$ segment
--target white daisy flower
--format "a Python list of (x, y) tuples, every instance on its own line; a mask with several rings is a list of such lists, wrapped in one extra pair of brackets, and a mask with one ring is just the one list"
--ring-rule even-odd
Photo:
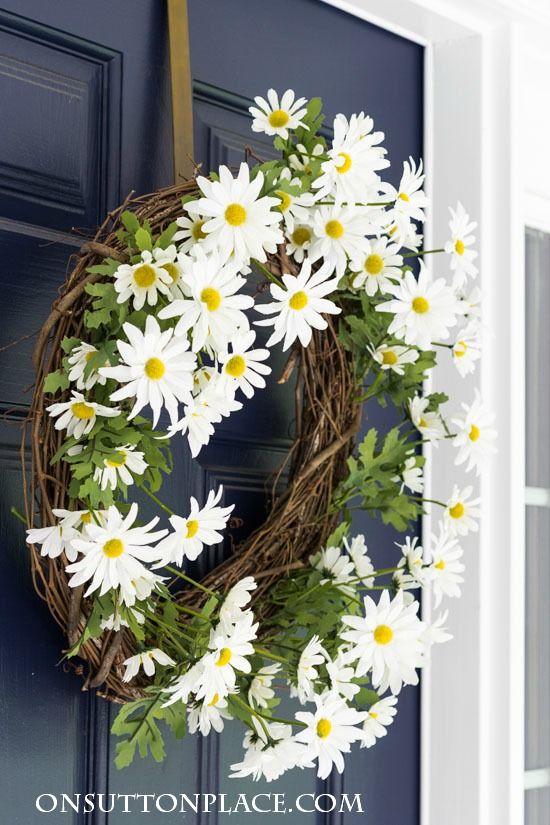
[(492, 426), (495, 418), (494, 413), (489, 412), (483, 403), (477, 390), (472, 405), (462, 403), (462, 408), (464, 412), (463, 416), (452, 419), (452, 423), (456, 426), (458, 431), (453, 442), (458, 451), (455, 461), (456, 466), (467, 462), (466, 470), (468, 471), (475, 467), (479, 475), (482, 464), (488, 456), (497, 451), (494, 442), (497, 435), (496, 430)]
[(419, 354), (417, 350), (412, 348), (398, 345), (390, 345), (384, 344), (376, 348), (368, 346), (368, 350), (371, 354), (373, 358), (379, 365), (381, 369), (385, 371), (389, 370), (401, 376), (404, 375), (404, 368), (406, 364), (414, 363), (418, 360)]
[(370, 574), (374, 573), (375, 568), (368, 554), (364, 535), (358, 534), (349, 542), (345, 536), (343, 540), (344, 545), (353, 563), (355, 571), (355, 577), (359, 577), (363, 585), (368, 588), (373, 586), (374, 582), (374, 577)]
[(86, 368), (90, 361), (98, 351), (95, 346), (82, 341), (79, 345), (73, 348), (68, 358), (68, 363), (70, 367), (68, 374), (69, 381), (76, 382), (76, 388), (79, 390), (89, 390), (96, 384), (104, 385), (107, 379), (99, 374), (94, 367), (86, 378), (84, 376)]
[(207, 233), (202, 229), (207, 219), (199, 217), (191, 217), (184, 215), (176, 219), (177, 226), (181, 228), (173, 235), (173, 240), (182, 242), (179, 246), (179, 252), (185, 254), (192, 252), (196, 245), (200, 245), (207, 237)]
[(216, 253), (206, 256), (199, 250), (197, 259), (191, 262), (185, 276), (185, 281), (188, 286), (190, 297), (176, 300), (159, 312), (159, 318), (163, 319), (179, 317), (175, 330), (176, 336), (186, 336), (190, 329), (192, 333), (192, 350), (197, 352), (206, 346), (217, 351), (225, 349), (230, 339), (240, 332), (246, 332), (250, 328), (244, 310), (254, 306), (254, 301), (252, 297), (237, 293), (246, 283), (245, 279), (239, 275), (237, 267), (232, 263), (223, 264)]
[(417, 464), (417, 459), (415, 455), (411, 455), (406, 459), (400, 476), (395, 477), (393, 480), (397, 482), (401, 479), (401, 493), (406, 486), (412, 493), (422, 493), (424, 488), (423, 468)]
[(302, 704), (311, 700), (314, 694), (314, 683), (318, 676), (318, 666), (325, 662), (329, 658), (318, 636), (314, 635), (309, 641), (303, 650), (300, 657), (297, 668), (297, 684), (291, 686), (291, 696), (297, 696)]
[(131, 299), (135, 310), (141, 310), (146, 303), (150, 306), (156, 306), (160, 294), (169, 296), (172, 277), (166, 269), (158, 265), (150, 251), (145, 250), (141, 254), (141, 261), (135, 264), (120, 264), (113, 276), (115, 280), (114, 286), (118, 294), (117, 303), (124, 303)]
[(272, 318), (254, 322), (259, 326), (274, 326), (274, 331), (267, 342), (268, 347), (284, 339), (283, 350), (287, 350), (296, 339), (305, 347), (311, 342), (312, 328), (325, 330), (328, 325), (322, 314), (340, 314), (341, 308), (324, 297), (337, 289), (337, 278), (330, 278), (331, 268), (325, 264), (313, 273), (310, 260), (305, 260), (297, 277), (285, 273), (282, 278), (285, 289), (275, 284), (270, 285), (271, 296), (275, 299), (273, 303), (255, 305), (256, 310), (265, 315), (277, 314)]
[(345, 202), (351, 205), (365, 202), (367, 190), (379, 181), (377, 171), (389, 166), (389, 162), (384, 157), (387, 151), (378, 145), (384, 138), (383, 132), (372, 132), (373, 122), (371, 118), (363, 118), (360, 122), (352, 117), (348, 122), (344, 115), (337, 115), (334, 121), (334, 136), (331, 149), (327, 151), (328, 159), (321, 164), (322, 173), (312, 184), (313, 188), (320, 190), (318, 194), (319, 198), (333, 196), (337, 204)]
[(263, 376), (271, 374), (271, 368), (262, 362), (269, 358), (269, 351), (265, 349), (251, 349), (257, 336), (253, 330), (244, 334), (233, 337), (230, 343), (231, 353), (227, 350), (219, 353), (218, 357), (222, 367), (222, 374), (227, 377), (229, 381), (235, 382), (247, 398), (252, 398), (255, 388), (265, 389), (266, 383)]
[(90, 513), (86, 511), (71, 511), (56, 508), (52, 510), (53, 515), (59, 520), (56, 525), (39, 528), (32, 528), (27, 530), (27, 543), (41, 545), (41, 557), (57, 558), (63, 551), (70, 562), (77, 558), (77, 552), (72, 544), (73, 538), (79, 538), (81, 534), (78, 528), (81, 527), (91, 519)]
[(210, 653), (203, 657), (204, 673), (200, 686), (196, 693), (197, 700), (202, 699), (207, 703), (211, 701), (217, 693), (220, 698), (236, 690), (236, 673), (250, 673), (251, 667), (248, 657), (254, 653), (252, 641), (256, 639), (258, 624), (254, 624), (254, 617), (251, 611), (243, 614), (241, 618), (234, 624), (229, 633), (220, 625), (212, 629), (210, 635), (209, 647)]
[(292, 232), (287, 232), (287, 240), (286, 249), (288, 254), (292, 256), (297, 263), (302, 263), (311, 245), (313, 234), (312, 227), (304, 223), (300, 223), (295, 225)]
[[(101, 629), (106, 630), (113, 630), (116, 632), (120, 631), (123, 627), (129, 627), (129, 622), (121, 616), (120, 611), (115, 610), (110, 616), (100, 622)], [(141, 611), (133, 608), (129, 608), (132, 613), (134, 619), (138, 624), (143, 625), (145, 622), (145, 616)]]
[(121, 591), (121, 599), (122, 603), (131, 608), (136, 601), (141, 602), (148, 600), (152, 593), (157, 589), (157, 585), (165, 581), (166, 578), (151, 572), (150, 570), (146, 570), (146, 572), (132, 580), (133, 589), (126, 591)]
[(252, 597), (250, 593), (257, 588), (257, 584), (252, 576), (248, 576), (237, 582), (228, 592), (225, 597), (220, 609), (220, 622), (229, 632), (231, 625), (242, 619), (244, 611), (243, 610), (249, 603)]
[(398, 569), (393, 577), (395, 585), (399, 588), (406, 590), (424, 586), (430, 577), (430, 571), (428, 566), (424, 564), (424, 550), (417, 536), (411, 537), (407, 536), (403, 544), (396, 543), (396, 546), (400, 548), (402, 555), (398, 562)]
[(425, 264), (421, 261), (418, 281), (409, 270), (404, 275), (402, 280), (397, 284), (390, 285), (387, 289), (395, 298), (376, 305), (376, 311), (391, 313), (395, 315), (388, 329), (388, 333), (404, 340), (406, 344), (418, 346), (422, 350), (430, 350), (432, 342), (443, 341), (449, 337), (449, 328), (457, 324), (457, 315), (463, 314), (464, 306), (456, 297), (452, 289), (447, 286), (443, 278), (433, 281)]
[(361, 739), (362, 734), (361, 729), (357, 727), (366, 717), (366, 713), (350, 708), (342, 698), (329, 693), (325, 696), (315, 698), (316, 709), (314, 713), (301, 711), (296, 714), (296, 719), (306, 725), (306, 729), (301, 729), (295, 737), (297, 741), (302, 742), (308, 746), (309, 754), (318, 759), (318, 769), (317, 776), (322, 779), (327, 778), (333, 767), (341, 774), (344, 769), (344, 759), (342, 754), (350, 752), (352, 743)]
[(348, 583), (356, 578), (354, 564), (347, 555), (343, 553), (339, 547), (332, 546), (322, 549), (318, 552), (310, 557), (309, 561), (312, 566), (327, 576), (321, 580), (321, 585), (330, 582), (342, 592), (347, 593), (353, 592), (354, 587)]
[(275, 677), (279, 672), (281, 667), (277, 662), (263, 667), (259, 670), (252, 680), (248, 692), (248, 700), (251, 705), (261, 708), (267, 708), (270, 700), (274, 698), (275, 692), (271, 686)]
[(398, 254), (399, 246), (393, 243), (389, 243), (385, 235), (379, 238), (367, 239), (366, 249), (360, 257), (350, 261), (350, 269), (357, 274), (353, 281), (353, 287), (357, 289), (364, 287), (366, 294), (372, 297), (378, 291), (383, 293), (388, 291), (387, 287), (392, 285), (395, 280), (399, 281), (402, 277), (403, 257)]
[(104, 595), (108, 590), (120, 588), (121, 595), (128, 599), (127, 603), (131, 606), (137, 595), (136, 579), (152, 575), (142, 562), (153, 562), (157, 556), (152, 544), (165, 536), (166, 530), (151, 532), (159, 520), (157, 516), (142, 527), (132, 527), (138, 516), (138, 506), (134, 502), (125, 518), (114, 505), (108, 508), (105, 526), (100, 526), (94, 523), (87, 524), (86, 533), (82, 538), (73, 540), (74, 548), (83, 554), (83, 558), (67, 566), (67, 572), (73, 574), (68, 584), (73, 588), (90, 581), (85, 597), (99, 589), (99, 595)]
[(279, 184), (286, 187), (275, 190), (274, 195), (279, 199), (279, 203), (276, 208), (282, 215), (286, 233), (292, 233), (297, 222), (307, 223), (310, 215), (310, 208), (315, 204), (315, 197), (309, 192), (301, 192), (301, 181), (297, 178), (292, 178), (292, 174), (289, 168), (285, 167), (282, 171), (279, 180)]
[(440, 524), (439, 536), (432, 535), (430, 575), (435, 601), (435, 607), (439, 605), (443, 596), (460, 597), (460, 585), (464, 580), (461, 574), (466, 570), (460, 560), (463, 555), (463, 550), (458, 544), (458, 540), (448, 533), (443, 524)]
[(470, 532), (477, 532), (479, 528), (477, 521), (480, 516), (480, 511), (478, 506), (480, 502), (480, 498), (472, 498), (473, 486), (468, 486), (461, 490), (455, 485), (452, 493), (446, 504), (444, 515), (444, 521), (447, 529), (453, 535), (466, 535)]
[(462, 288), (468, 277), (475, 278), (479, 269), (473, 264), (478, 252), (470, 248), (475, 242), (475, 237), (471, 234), (477, 226), (476, 222), (471, 221), (462, 204), (458, 201), (456, 210), (450, 208), (451, 218), (449, 225), (451, 233), (451, 239), (445, 243), (445, 252), (451, 256), (451, 269), (454, 273), (453, 286), (456, 289)]
[(175, 564), (181, 567), (184, 557), (192, 561), (200, 555), (205, 546), (212, 546), (223, 541), (223, 535), (217, 531), (226, 529), (227, 522), (234, 506), (222, 507), (217, 506), (223, 496), (223, 486), (219, 486), (217, 493), (210, 491), (204, 507), (200, 508), (198, 502), (194, 497), (190, 497), (190, 513), (186, 519), (176, 515), (168, 517), (174, 531), (159, 543), (156, 548), (158, 562), (154, 567), (161, 567), (167, 564)]
[(150, 677), (154, 675), (155, 671), (155, 662), (162, 666), (175, 666), (176, 662), (167, 654), (159, 648), (154, 648), (149, 650), (139, 653), (128, 658), (123, 662), (125, 670), (122, 681), (126, 683), (131, 681), (138, 673), (142, 667), (146, 675)]
[(422, 189), (425, 176), (423, 172), (423, 163), (420, 159), (417, 169), (414, 159), (410, 156), (408, 161), (403, 162), (403, 173), (397, 189), (388, 183), (382, 183), (379, 190), (394, 203), (391, 214), (398, 224), (404, 218), (406, 222), (410, 219), (424, 222), (425, 218), (424, 210), (430, 202)]
[(79, 392), (73, 391), (70, 400), (66, 402), (57, 402), (45, 408), (52, 418), (58, 418), (54, 425), (56, 430), (66, 429), (68, 437), (72, 437), (78, 440), (91, 431), (95, 424), (98, 416), (103, 417), (117, 417), (120, 413), (120, 409), (110, 408), (88, 400)]
[(417, 684), (419, 679), (415, 669), (421, 666), (423, 649), (420, 640), (425, 625), (418, 619), (417, 613), (419, 605), (416, 601), (406, 604), (401, 590), (390, 600), (389, 590), (383, 590), (378, 605), (368, 596), (364, 597), (365, 617), (344, 616), (342, 622), (350, 628), (341, 634), (342, 639), (354, 645), (353, 653), (358, 660), (356, 675), (361, 676), (372, 670), (372, 684), (375, 689), (388, 683), (393, 694), (399, 693), (403, 684)]
[(363, 734), (361, 740), (361, 748), (369, 748), (375, 745), (377, 739), (384, 737), (387, 733), (387, 727), (392, 724), (397, 711), (396, 706), (398, 700), (396, 696), (389, 696), (380, 700), (371, 706), (366, 719), (363, 724)]
[(250, 776), (255, 782), (263, 778), (268, 782), (276, 780), (288, 770), (298, 767), (313, 767), (313, 763), (309, 759), (306, 746), (296, 741), (293, 735), (291, 725), (280, 723), (265, 723), (269, 731), (270, 741), (266, 741), (265, 732), (259, 728), (256, 735), (248, 730), (244, 740), (245, 753), (242, 761), (231, 765), (232, 772), (229, 777), (241, 779)]
[(94, 481), (98, 482), (102, 490), (106, 490), (108, 486), (114, 492), (119, 482), (128, 486), (134, 483), (134, 475), (143, 475), (148, 466), (147, 462), (144, 459), (144, 453), (136, 450), (136, 447), (128, 444), (113, 451), (115, 458), (104, 459), (104, 468), (96, 467), (94, 474)]
[(338, 695), (341, 696), (349, 702), (353, 702), (353, 698), (360, 690), (360, 686), (351, 680), (355, 679), (355, 668), (350, 665), (346, 652), (339, 650), (337, 657), (333, 660), (327, 660), (326, 667), (330, 680), (331, 686), (331, 690)]
[(460, 375), (463, 377), (474, 372), (476, 363), (481, 357), (481, 351), (480, 330), (478, 321), (474, 319), (458, 334), (452, 350), (453, 361), (458, 370)]
[(218, 733), (222, 731), (224, 727), (224, 720), (228, 720), (232, 718), (231, 714), (227, 711), (228, 705), (226, 699), (215, 694), (213, 698), (209, 703), (204, 701), (190, 706), (188, 712), (188, 725), (189, 731), (192, 735), (198, 731), (204, 736), (208, 736), (212, 729)]
[(218, 250), (221, 262), (233, 257), (239, 267), (253, 258), (262, 262), (266, 261), (266, 253), (275, 253), (277, 244), (283, 242), (283, 237), (278, 225), (281, 220), (281, 212), (271, 210), (280, 203), (280, 199), (272, 197), (259, 197), (265, 179), (260, 171), (251, 182), (249, 166), (242, 162), (237, 178), (233, 177), (226, 165), (219, 168), (219, 181), (211, 181), (201, 175), (197, 179), (197, 183), (204, 197), (185, 205), (186, 211), (192, 216), (208, 217), (201, 230), (209, 236), (200, 244), (208, 251)]
[(355, 260), (364, 258), (370, 246), (365, 236), (370, 229), (370, 224), (366, 217), (367, 211), (363, 208), (332, 206), (322, 206), (313, 214), (313, 228), (315, 237), (309, 251), (309, 258), (313, 262), (323, 257), (330, 274), (335, 271), (338, 280), (344, 275), (348, 263), (348, 259)]
[[(163, 689), (163, 693), (170, 694), (170, 698), (163, 704), (163, 708), (169, 706), (177, 702), (181, 702), (186, 706), (189, 702), (189, 697), (200, 689), (204, 678), (204, 662), (205, 656), (203, 658), (190, 667), (184, 674), (175, 678), (167, 688)], [(211, 700), (215, 697), (215, 693), (211, 698)]]
[(153, 258), (156, 265), (166, 271), (170, 277), (170, 296), (179, 298), (182, 293), (184, 269), (183, 264), (187, 262), (187, 257), (183, 253), (179, 252), (175, 244), (171, 244), (164, 249), (160, 247), (155, 247), (152, 252)]
[(234, 382), (228, 383), (221, 374), (215, 372), (211, 377), (209, 382), (185, 408), (183, 418), (168, 430), (170, 436), (179, 432), (183, 435), (187, 434), (192, 457), (196, 457), (203, 446), (207, 444), (214, 432), (214, 425), (233, 412), (242, 409), (242, 403), (235, 400), (236, 385)]
[(325, 149), (321, 143), (317, 143), (309, 152), (303, 144), (297, 144), (296, 147), (298, 154), (291, 154), (288, 159), (289, 167), (294, 171), (311, 176), (312, 172), (311, 164), (311, 160), (319, 160), (325, 153)]
[(100, 373), (125, 385), (114, 392), (110, 399), (116, 401), (135, 397), (135, 403), (128, 417), (129, 420), (136, 416), (148, 404), (153, 411), (153, 426), (157, 425), (163, 405), (167, 410), (173, 425), (177, 422), (178, 401), (186, 402), (191, 400), (191, 390), (193, 383), (192, 373), (196, 365), (196, 356), (188, 350), (190, 345), (185, 338), (175, 339), (171, 328), (162, 333), (156, 319), (151, 315), (146, 318), (145, 333), (132, 324), (126, 323), (122, 326), (129, 342), (117, 341), (117, 345), (122, 361), (121, 365), (101, 369)]
[(452, 634), (449, 633), (444, 626), (446, 623), (448, 616), (448, 610), (438, 616), (438, 618), (431, 624), (427, 625), (421, 639), (421, 640), (425, 648), (426, 653), (429, 654), (431, 648), (434, 644), (445, 643), (453, 638)]
[(274, 89), (269, 89), (267, 93), (267, 101), (258, 95), (253, 99), (256, 105), (248, 108), (254, 119), (250, 128), (255, 132), (262, 132), (270, 136), (277, 135), (284, 140), (288, 140), (289, 130), (295, 130), (300, 127), (308, 129), (301, 119), (305, 116), (307, 110), (304, 104), (308, 104), (306, 98), (301, 97), (295, 99), (295, 92), (290, 89), (286, 90), (280, 99)]
[(445, 428), (439, 412), (433, 411), (428, 411), (429, 399), (415, 395), (408, 403), (410, 417), (412, 422), (424, 438), (433, 443), (445, 437)]

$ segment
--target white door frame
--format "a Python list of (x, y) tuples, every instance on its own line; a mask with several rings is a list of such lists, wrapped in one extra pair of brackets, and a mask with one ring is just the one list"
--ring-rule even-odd
[[(522, 73), (522, 55), (535, 48), (545, 55), (550, 15), (544, 0), (320, 0), (423, 45), (426, 51), (425, 70), (424, 152), (432, 214), (426, 229), (426, 247), (440, 246), (447, 237), (448, 206), (460, 199), (479, 224), (480, 282), (483, 295), (484, 321), (489, 328), (481, 368), (471, 380), (462, 380), (448, 364), (438, 368), (432, 385), (458, 399), (470, 401), (476, 386), (497, 416), (500, 452), (481, 474), (482, 517), (480, 533), (464, 542), (467, 570), (462, 599), (449, 601), (452, 642), (434, 651), (432, 665), (423, 673), (421, 735), (421, 825), (522, 825), (523, 801), (524, 519), (524, 422), (523, 183), (520, 170), (522, 130), (519, 120), (521, 83), (535, 81)], [(446, 498), (454, 484), (472, 483), (457, 473), (450, 444), (436, 450), (429, 485)], [(423, 525), (425, 536), (430, 532), (432, 515), (427, 515)], [(434, 261), (435, 271), (446, 263)], [(395, 165), (404, 159), (390, 158)]]

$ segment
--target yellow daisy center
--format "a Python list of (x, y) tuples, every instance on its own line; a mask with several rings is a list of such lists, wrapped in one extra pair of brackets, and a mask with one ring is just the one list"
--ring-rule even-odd
[(292, 234), (292, 242), (297, 246), (302, 246), (311, 239), (311, 231), (306, 227), (297, 227)]
[(179, 271), (177, 266), (172, 262), (168, 262), (163, 264), (162, 263), (162, 268), (168, 273), (171, 279), (174, 284), (178, 279), (179, 275)]
[(419, 296), (414, 298), (412, 302), (412, 307), (414, 311), (418, 314), (424, 314), (429, 311), (430, 305), (427, 299), (423, 296)]
[(117, 468), (117, 467), (121, 467), (125, 465), (127, 458), (127, 453), (123, 450), (119, 450), (117, 454), (121, 457), (117, 460), (107, 459), (105, 461), (106, 466)]
[(82, 515), (80, 520), (83, 524), (87, 524), (91, 522), (92, 520), (92, 514), (89, 512), (87, 512)]
[(287, 193), (281, 190), (278, 190), (274, 193), (280, 198), (281, 202), (277, 207), (281, 212), (285, 212), (290, 206), (292, 202), (291, 196)]
[(199, 220), (194, 222), (192, 227), (191, 234), (195, 241), (201, 240), (207, 237), (207, 233), (204, 232), (202, 228), (206, 220)]
[(434, 567), (439, 570), (442, 571), (445, 569), (445, 564), (444, 560), (440, 560), (440, 561), (434, 564)]
[(341, 238), (344, 233), (344, 228), (341, 222), (335, 219), (332, 219), (327, 222), (325, 226), (325, 231), (327, 236), (333, 239), (337, 239)]
[(199, 523), (198, 520), (192, 519), (187, 521), (187, 529), (186, 538), (190, 539), (194, 537), (198, 531), (199, 527)]
[(374, 253), (369, 255), (365, 261), (364, 268), (370, 275), (379, 275), (384, 267), (384, 263), (383, 258), (378, 254)]
[(220, 293), (215, 288), (211, 287), (207, 287), (202, 290), (200, 297), (201, 302), (205, 303), (207, 308), (210, 312), (214, 312), (220, 307), (222, 300)]
[(275, 128), (283, 128), (288, 123), (290, 118), (288, 113), (282, 109), (278, 109), (271, 112), (268, 118), (269, 125)]
[(344, 152), (339, 152), (337, 158), (343, 158), (343, 162), (340, 165), (336, 166), (336, 170), (339, 174), (343, 174), (347, 173), (352, 166), (352, 160), (349, 154)]
[(371, 718), (376, 719), (378, 718), (378, 713), (370, 710), (369, 715)]
[(158, 358), (155, 357), (148, 359), (145, 365), (145, 373), (147, 377), (151, 380), (160, 380), (165, 373), (165, 364)]
[(390, 643), (393, 638), (393, 631), (388, 625), (382, 624), (376, 627), (374, 631), (374, 639), (378, 645), (386, 645)]
[(96, 353), (95, 351), (91, 351), (91, 352), (86, 353), (85, 358), (85, 362), (88, 363), (93, 358)]
[(246, 369), (246, 363), (244, 358), (240, 355), (233, 355), (225, 365), (225, 371), (231, 376), (237, 378), (241, 377), (244, 373)]
[(210, 703), (208, 703), (209, 708), (210, 707), (216, 705), (219, 700), (219, 694), (217, 693), (215, 693)]
[(154, 268), (148, 264), (142, 264), (135, 269), (133, 275), (134, 280), (138, 287), (145, 289), (150, 287), (156, 282), (156, 273)]
[(242, 225), (246, 221), (247, 213), (245, 208), (241, 205), (237, 203), (232, 203), (227, 206), (224, 214), (226, 222), (230, 225), (237, 227)]
[(215, 663), (217, 667), (222, 667), (226, 665), (230, 662), (232, 655), (232, 651), (228, 648), (222, 648), (219, 653), (219, 657)]
[(425, 428), (429, 425), (424, 417), (421, 417), (418, 422), (418, 428)]
[(72, 404), (71, 409), (73, 415), (77, 418), (83, 420), (88, 420), (92, 418), (95, 414), (93, 407), (83, 402), (77, 402)]
[(458, 502), (449, 509), (449, 513), (452, 518), (456, 519), (460, 519), (464, 515), (465, 509), (464, 505), (460, 502)]
[(463, 357), (465, 355), (468, 348), (465, 341), (461, 340), (456, 343), (454, 351), (455, 356), (459, 358)]
[(307, 294), (303, 291), (298, 291), (290, 298), (289, 303), (290, 308), (298, 311), (303, 309), (307, 306), (308, 302), (308, 298)]
[(115, 538), (107, 541), (103, 546), (103, 553), (109, 558), (115, 558), (120, 556), (124, 551), (124, 543), (119, 539)]
[(405, 202), (409, 202), (411, 200), (410, 199), (407, 193), (403, 192), (400, 192), (398, 196), (399, 198)]
[(382, 358), (383, 364), (391, 365), (395, 365), (397, 363), (398, 359), (397, 355), (392, 350), (387, 350), (382, 353)]
[(397, 225), (393, 225), (388, 231), (388, 234), (390, 237), (394, 235), (397, 231), (398, 227)]
[(332, 724), (329, 720), (325, 718), (321, 718), (318, 722), (316, 728), (316, 733), (319, 738), (327, 738), (331, 732), (332, 728)]
[(478, 426), (474, 425), (472, 425), (469, 434), (469, 439), (473, 442), (477, 441), (479, 439), (480, 435), (480, 430)]
[(458, 255), (461, 256), (464, 254), (465, 249), (465, 245), (463, 241), (459, 239), (457, 239), (455, 243), (455, 250)]

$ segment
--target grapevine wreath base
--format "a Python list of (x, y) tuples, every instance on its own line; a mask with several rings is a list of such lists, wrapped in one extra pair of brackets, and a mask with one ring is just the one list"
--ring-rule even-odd
[[(310, 347), (293, 349), (279, 381), (284, 382), (296, 371), (296, 437), (284, 466), (289, 466), (289, 482), (282, 494), (273, 498), (272, 508), (264, 523), (223, 562), (209, 573), (203, 583), (212, 590), (225, 592), (241, 579), (252, 574), (259, 583), (253, 595), (256, 614), (261, 617), (266, 592), (290, 570), (301, 566), (325, 541), (335, 526), (336, 515), (329, 515), (333, 492), (346, 474), (346, 463), (361, 419), (352, 359), (352, 355), (342, 347), (330, 318), (327, 331), (315, 332)], [(83, 337), (83, 315), (92, 300), (85, 290), (86, 285), (102, 277), (87, 270), (108, 257), (124, 263), (128, 258), (115, 232), (120, 228), (120, 215), (127, 209), (134, 211), (140, 222), (148, 219), (152, 232), (159, 235), (182, 211), (182, 197), (198, 194), (194, 179), (138, 198), (128, 197), (121, 206), (109, 214), (92, 241), (84, 245), (47, 320), (39, 332), (33, 356), (37, 381), (23, 438), (22, 450), (30, 432), (32, 455), (31, 471), (24, 476), (25, 509), (28, 528), (33, 528), (38, 511), (41, 525), (55, 522), (52, 509), (68, 507), (67, 492), (70, 468), (65, 462), (49, 463), (63, 442), (64, 434), (54, 428), (54, 420), (45, 413), (44, 379), (50, 373), (60, 368), (64, 353), (60, 345), (64, 337)], [(79, 669), (85, 680), (85, 688), (99, 688), (98, 695), (120, 703), (145, 695), (142, 688), (122, 682), (124, 660), (135, 653), (135, 638), (126, 628), (86, 641), (78, 651), (89, 667)], [(83, 597), (84, 586), (70, 589), (63, 558), (42, 558), (37, 545), (31, 545), (33, 583), (73, 646), (84, 630), (91, 603)], [(280, 245), (277, 254), (268, 256), (267, 267), (276, 275), (299, 270)], [(200, 604), (201, 592), (185, 588), (177, 597), (182, 600)]]

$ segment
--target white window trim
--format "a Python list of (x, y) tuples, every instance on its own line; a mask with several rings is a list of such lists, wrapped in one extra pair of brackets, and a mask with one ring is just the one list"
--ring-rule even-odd
[[(523, 48), (547, 49), (550, 18), (545, 0), (321, 0), (426, 46), (425, 99), (425, 158), (433, 207), (431, 222), (426, 228), (427, 242), (446, 238), (447, 207), (459, 198), (480, 223), (480, 259), (485, 321), (493, 333), (486, 343), (482, 367), (474, 382), (466, 385), (452, 375), (448, 364), (440, 368), (434, 380), (435, 387), (449, 389), (456, 398), (478, 386), (486, 403), (498, 413), (499, 453), (481, 475), (482, 514), (480, 531), (466, 546), (467, 579), (461, 600), (449, 603), (453, 642), (435, 651), (431, 666), (424, 672), (422, 686), (421, 825), (521, 825), (524, 820), (524, 730), (523, 707), (524, 640), (524, 245), (523, 194), (520, 173), (520, 122), (516, 115), (521, 80), (518, 56)], [(451, 449), (437, 449), (430, 483), (436, 490), (447, 490), (456, 478)], [(424, 533), (429, 534), (432, 516), (425, 517)]]

